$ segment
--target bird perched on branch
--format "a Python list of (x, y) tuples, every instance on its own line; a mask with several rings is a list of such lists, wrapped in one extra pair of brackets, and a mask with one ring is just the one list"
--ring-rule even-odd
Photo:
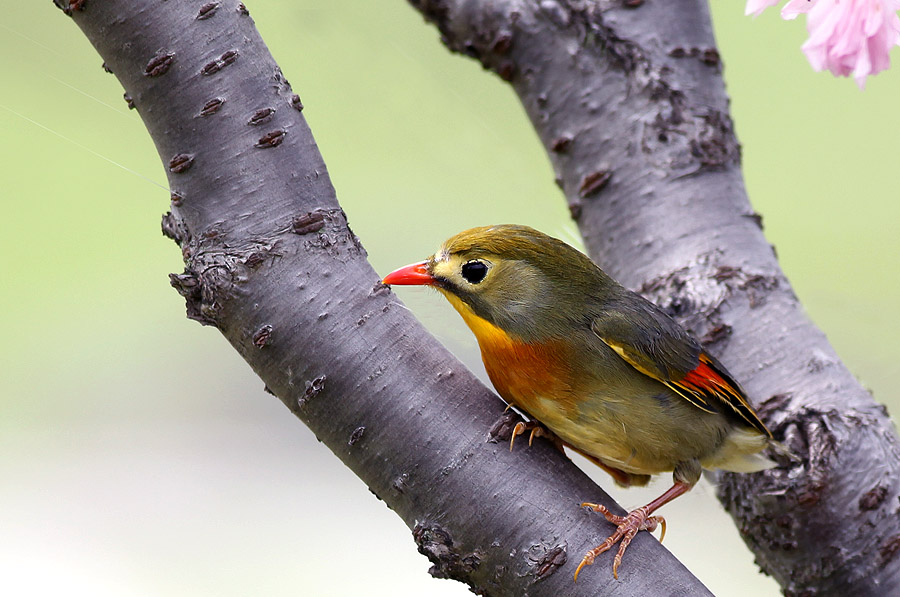
[[(620, 485), (645, 485), (653, 474), (673, 471), (674, 484), (658, 498), (620, 518), (599, 504), (583, 503), (601, 514), (618, 527), (611, 537), (585, 555), (575, 572), (575, 580), (583, 566), (591, 564), (598, 555), (621, 542), (612, 567), (615, 578), (624, 552), (638, 531), (665, 528), (664, 518), (652, 515), (658, 508), (690, 490), (698, 482), (703, 468), (752, 473), (776, 466), (761, 451), (776, 443), (729, 372), (675, 321), (652, 303), (617, 283), (582, 253), (562, 242), (526, 226), (503, 225), (470, 229), (451, 237), (430, 259), (398, 269), (384, 278), (384, 284), (434, 286), (457, 310), (478, 340), (486, 371), (499, 394), (548, 429), (558, 440), (604, 468)], [(530, 427), (518, 424), (512, 439)]]

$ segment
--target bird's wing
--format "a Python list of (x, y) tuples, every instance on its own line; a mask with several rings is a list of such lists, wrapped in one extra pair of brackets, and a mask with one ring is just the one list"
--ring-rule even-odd
[(648, 301), (635, 296), (635, 299), (616, 304), (614, 308), (606, 308), (592, 320), (591, 328), (598, 338), (638, 371), (655, 379), (698, 408), (707, 412), (723, 412), (735, 415), (746, 424), (767, 436), (771, 434), (750, 405), (742, 388), (716, 359), (704, 351), (698, 342), (665, 313)]

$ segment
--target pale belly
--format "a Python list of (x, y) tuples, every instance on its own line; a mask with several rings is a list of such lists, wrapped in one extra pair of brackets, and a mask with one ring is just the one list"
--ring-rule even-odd
[(673, 459), (659, 438), (632, 426), (625, 420), (611, 412), (606, 416), (569, 416), (565, 410), (559, 407), (556, 400), (537, 397), (520, 407), (543, 424), (566, 443), (614, 468), (630, 473), (641, 474), (654, 474), (672, 471), (680, 458)]
[(520, 344), (513, 345), (506, 340), (486, 342), (479, 339), (487, 372), (494, 386), (504, 399), (522, 409), (572, 447), (599, 460), (608, 466), (630, 473), (648, 475), (671, 471), (680, 463), (696, 460), (708, 468), (742, 471), (744, 455), (757, 453), (766, 445), (764, 436), (737, 430), (723, 415), (701, 411), (654, 379), (639, 372), (606, 347), (596, 348), (596, 367), (578, 376), (570, 375), (571, 363), (585, 355), (573, 354), (567, 342), (546, 343), (539, 347)]
[(659, 400), (653, 398), (639, 406), (640, 416), (634, 417), (634, 407), (625, 407), (621, 401), (609, 398), (589, 400), (588, 414), (574, 417), (555, 400), (536, 397), (525, 404), (518, 405), (569, 445), (609, 466), (629, 473), (650, 475), (672, 471), (678, 463), (697, 459), (704, 468), (740, 472), (752, 472), (771, 468), (775, 464), (760, 453), (767, 445), (768, 439), (755, 430), (730, 426), (721, 416), (692, 411), (694, 407), (686, 403), (674, 409), (658, 409)]

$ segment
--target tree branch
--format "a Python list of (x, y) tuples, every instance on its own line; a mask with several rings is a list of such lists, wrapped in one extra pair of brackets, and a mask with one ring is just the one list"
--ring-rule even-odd
[(891, 420), (842, 364), (822, 333), (807, 319), (762, 233), (761, 218), (749, 206), (740, 170), (740, 148), (734, 135), (706, 4), (699, 0), (673, 2), (470, 0), (410, 0), (439, 29), (449, 49), (474, 57), (513, 85), (551, 157), (560, 184), (594, 259), (619, 280), (655, 300), (696, 334), (741, 379), (774, 433), (802, 458), (802, 463), (752, 475), (722, 475), (718, 492), (763, 569), (777, 579), (787, 594), (843, 593), (883, 595), (900, 592), (900, 518), (895, 514), (900, 487), (900, 450)]
[(434, 575), (458, 579), (485, 595), (708, 594), (704, 587), (654, 540), (642, 533), (629, 550), (629, 560), (654, 561), (653, 567), (624, 566), (618, 583), (609, 574), (610, 555), (597, 561), (595, 578), (573, 585), (571, 574), (584, 552), (604, 538), (611, 527), (575, 505), (586, 497), (611, 505), (611, 500), (571, 463), (543, 442), (510, 454), (503, 439), (504, 429), (491, 424), (502, 419), (503, 405), (420, 327), (379, 279), (365, 259), (365, 251), (348, 226), (302, 112), (302, 105), (265, 47), (242, 3), (159, 3), (147, 1), (67, 2), (59, 0), (119, 79), (151, 134), (167, 172), (172, 193), (172, 211), (163, 218), (163, 232), (180, 244), (187, 267), (171, 281), (186, 300), (189, 317), (217, 327), (289, 409), (302, 420), (411, 527), (420, 550), (432, 559)]

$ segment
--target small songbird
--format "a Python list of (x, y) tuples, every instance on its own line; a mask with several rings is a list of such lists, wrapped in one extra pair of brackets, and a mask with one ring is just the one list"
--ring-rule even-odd
[[(627, 547), (639, 530), (665, 529), (665, 520), (652, 512), (694, 487), (704, 468), (753, 473), (776, 465), (760, 452), (778, 444), (748, 402), (746, 394), (721, 363), (660, 308), (617, 283), (586, 256), (561, 241), (525, 226), (500, 225), (470, 229), (451, 237), (430, 259), (395, 270), (383, 279), (384, 284), (432, 286), (441, 292), (459, 313), (477, 338), (487, 373), (499, 395), (548, 429), (558, 444), (568, 446), (602, 467), (621, 485), (645, 485), (653, 474), (673, 471), (674, 485), (658, 498), (620, 518), (601, 505), (584, 503), (618, 526), (615, 534), (585, 555), (574, 574), (621, 540), (613, 567), (614, 577)], [(521, 424), (516, 427), (512, 438), (529, 428)]]

